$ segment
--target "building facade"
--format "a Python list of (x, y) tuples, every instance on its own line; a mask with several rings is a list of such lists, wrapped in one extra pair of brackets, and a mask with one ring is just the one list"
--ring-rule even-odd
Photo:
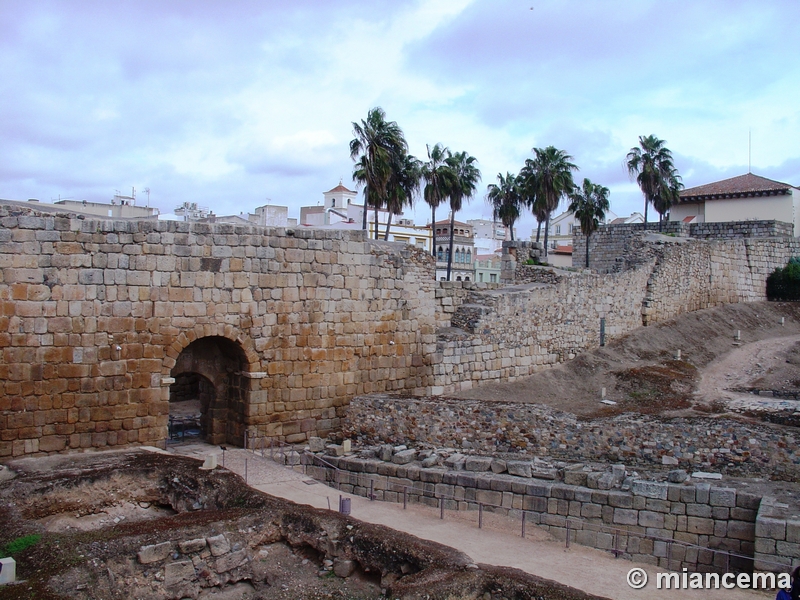
[[(453, 259), (451, 263), (451, 270), (450, 281), (475, 281), (474, 259), (475, 255), (474, 232), (473, 227), (467, 223), (454, 220), (453, 227)], [(434, 223), (435, 232), (434, 236), (436, 251), (436, 280), (447, 281), (447, 268), (449, 253), (450, 231), (450, 220), (444, 220)]]
[(679, 203), (670, 209), (669, 220), (700, 223), (707, 222), (728, 222), (758, 220), (775, 220), (793, 224), (795, 235), (800, 231), (800, 188), (749, 173), (743, 175), (720, 181), (681, 190)]

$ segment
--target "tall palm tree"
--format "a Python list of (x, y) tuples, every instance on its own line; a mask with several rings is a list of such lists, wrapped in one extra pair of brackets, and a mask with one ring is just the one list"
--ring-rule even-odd
[(423, 194), (425, 202), (431, 207), (432, 213), (431, 227), (432, 231), (432, 255), (436, 257), (435, 237), (436, 209), (449, 195), (449, 190), (451, 186), (452, 175), (445, 161), (451, 156), (450, 151), (438, 142), (432, 148), (426, 144), (428, 158), (428, 162), (422, 166), (422, 176), (425, 181), (425, 185)]
[(393, 215), (400, 215), (406, 206), (413, 207), (414, 196), (418, 193), (420, 186), (422, 163), (412, 155), (407, 154), (402, 157), (402, 163), (393, 171), (393, 176), (388, 187), (387, 204), (388, 216), (384, 240), (388, 240)]
[(576, 188), (569, 196), (571, 202), (567, 210), (573, 213), (580, 223), (582, 233), (586, 238), (586, 267), (589, 268), (589, 241), (591, 234), (597, 230), (600, 224), (605, 218), (606, 212), (610, 209), (609, 198), (609, 189), (601, 185), (592, 183), (588, 178), (584, 178), (582, 188)]
[(572, 157), (565, 152), (550, 146), (544, 149), (538, 148), (533, 148), (534, 158), (530, 163), (526, 162), (526, 167), (530, 170), (529, 183), (534, 195), (534, 214), (545, 214), (545, 232), (544, 236), (545, 258), (548, 254), (548, 238), (550, 217), (552, 212), (557, 209), (562, 198), (572, 192), (574, 187), (572, 172), (578, 170), (577, 166), (571, 162)]
[(487, 194), (487, 199), (493, 208), (493, 217), (495, 220), (500, 219), (504, 226), (510, 228), (511, 240), (514, 241), (514, 224), (520, 216), (520, 210), (522, 199), (519, 177), (509, 172), (505, 176), (501, 173), (497, 174), (498, 184), (489, 184)]
[(449, 194), (451, 213), (450, 217), (449, 250), (447, 265), (446, 281), (450, 281), (453, 255), (455, 214), (461, 209), (465, 198), (467, 202), (474, 194), (481, 177), (481, 173), (476, 164), (478, 159), (465, 152), (456, 152), (446, 159), (446, 163), (451, 175), (451, 183)]
[(680, 183), (679, 177), (673, 163), (672, 153), (666, 146), (666, 141), (658, 139), (655, 135), (639, 136), (639, 147), (633, 147), (627, 155), (625, 164), (630, 176), (636, 180), (645, 198), (644, 217), (644, 227), (647, 228), (648, 205), (656, 200), (656, 197), (660, 195), (662, 214), (670, 207), (664, 203), (669, 204), (674, 197), (669, 188)]
[(361, 123), (352, 122), (354, 138), (350, 143), (350, 156), (357, 163), (355, 171), (359, 171), (359, 182), (364, 184), (365, 188), (364, 194), (363, 229), (367, 229), (367, 211), (370, 203), (375, 210), (376, 226), (374, 235), (377, 239), (377, 217), (379, 208), (385, 204), (387, 195), (387, 187), (391, 178), (393, 166), (397, 164), (397, 157), (407, 153), (407, 145), (402, 131), (395, 121), (387, 122), (385, 112), (378, 106), (369, 111), (366, 121), (362, 120)]

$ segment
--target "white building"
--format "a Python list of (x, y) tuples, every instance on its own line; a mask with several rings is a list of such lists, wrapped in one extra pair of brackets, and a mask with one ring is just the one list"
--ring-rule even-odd
[(681, 190), (679, 203), (669, 210), (669, 221), (718, 222), (727, 222), (753, 220), (775, 220), (793, 224), (796, 235), (800, 230), (800, 188), (750, 173), (720, 181)]
[(502, 248), (502, 242), (506, 240), (510, 240), (510, 233), (506, 227), (500, 222), (484, 219), (473, 219), (467, 220), (467, 224), (472, 226), (474, 234), (474, 246), (477, 253), (489, 255)]
[[(340, 181), (339, 185), (323, 194), (323, 205), (301, 207), (299, 226), (334, 229), (363, 229), (363, 205), (354, 203), (358, 193), (348, 189)], [(415, 225), (412, 219), (406, 218), (402, 215), (391, 215), (388, 241), (407, 243), (431, 251), (431, 227)], [(383, 240), (390, 214), (387, 210), (378, 210), (378, 238)], [(367, 216), (367, 231), (370, 238), (375, 238), (375, 210), (369, 209)]]

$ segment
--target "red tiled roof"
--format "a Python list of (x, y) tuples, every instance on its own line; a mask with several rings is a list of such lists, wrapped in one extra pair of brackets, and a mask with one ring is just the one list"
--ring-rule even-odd
[(627, 218), (628, 217), (619, 217), (614, 219), (609, 223), (612, 225), (620, 224), (624, 224)]
[(344, 192), (353, 194), (357, 193), (351, 190), (350, 190), (344, 186), (343, 186), (341, 182), (340, 183), (340, 184), (334, 188), (324, 193), (335, 193)]
[(696, 219), (696, 217), (695, 215), (692, 215), (684, 217), (683, 222), (686, 223), (690, 223)]
[(711, 200), (721, 198), (754, 197), (786, 194), (793, 186), (748, 173), (743, 175), (691, 188), (685, 189), (680, 192), (681, 201), (685, 202)]
[(573, 246), (571, 245), (560, 245), (553, 249), (553, 253), (560, 254), (570, 254), (570, 256), (573, 252)]

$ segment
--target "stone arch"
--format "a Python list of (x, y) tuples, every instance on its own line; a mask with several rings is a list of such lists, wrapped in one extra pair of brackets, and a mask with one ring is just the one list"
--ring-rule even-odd
[[(259, 363), (254, 350), (244, 345), (223, 328), (215, 329), (211, 328), (208, 335), (200, 336), (198, 331), (183, 334), (170, 346), (165, 364), (168, 369), (170, 419), (174, 432), (179, 422), (182, 430), (185, 426), (196, 427), (205, 440), (214, 444), (225, 443), (241, 447), (247, 428), (254, 370)], [(213, 335), (216, 333), (228, 333), (229, 335)]]

